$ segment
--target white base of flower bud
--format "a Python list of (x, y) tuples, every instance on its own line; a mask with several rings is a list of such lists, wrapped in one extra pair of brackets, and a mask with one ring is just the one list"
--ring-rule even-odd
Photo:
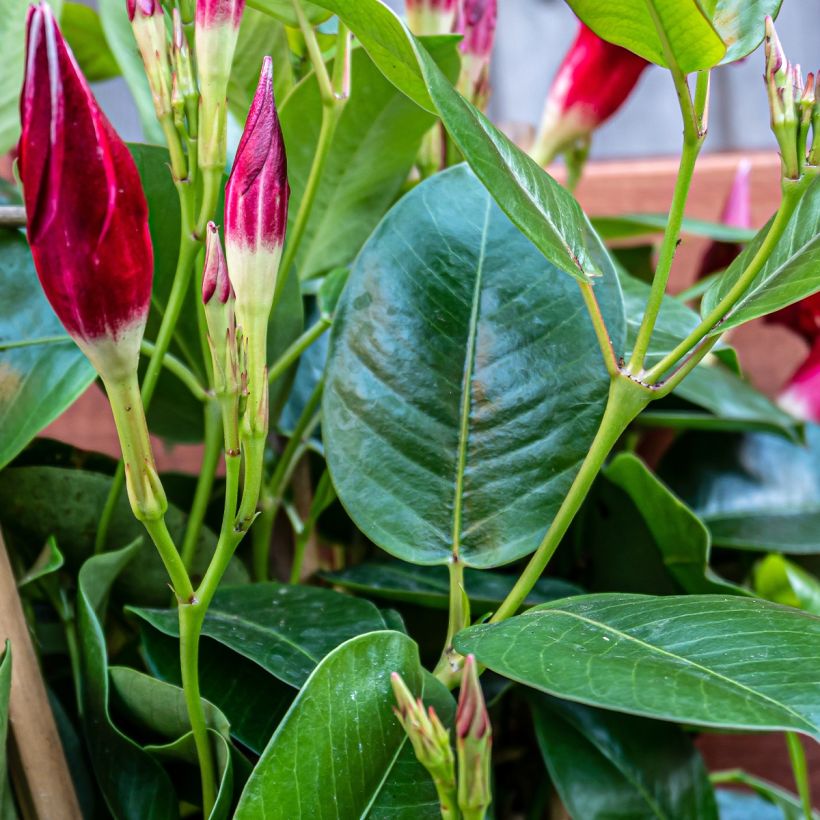
[(120, 330), (116, 338), (105, 337), (89, 340), (74, 339), (103, 380), (114, 383), (125, 381), (136, 373), (139, 361), (140, 347), (144, 335), (145, 319), (143, 318)]

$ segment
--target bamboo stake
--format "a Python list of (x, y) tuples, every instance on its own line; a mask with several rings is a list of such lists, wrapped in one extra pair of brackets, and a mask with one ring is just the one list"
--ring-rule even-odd
[(9, 711), (10, 768), (16, 796), (24, 818), (34, 820), (81, 820), (82, 816), (40, 670), (38, 660), (28, 629), (12, 569), (3, 541), (0, 535), (0, 647), (9, 639), (12, 647), (12, 678)]

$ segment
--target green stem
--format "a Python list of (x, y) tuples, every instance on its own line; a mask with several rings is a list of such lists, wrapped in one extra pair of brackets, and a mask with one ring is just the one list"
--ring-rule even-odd
[(619, 371), (618, 358), (616, 354), (597, 299), (591, 282), (579, 283), (588, 313), (591, 319), (604, 360), (607, 371), (611, 377), (615, 377)]
[(269, 368), (268, 373), (269, 383), (272, 384), (285, 373), (310, 346), (331, 326), (331, 319), (322, 316), (318, 321), (296, 339)]
[(435, 676), (451, 689), (455, 687), (460, 681), (463, 659), (456, 651), (453, 645), (455, 635), (470, 624), (470, 606), (464, 583), (464, 564), (455, 554), (448, 565), (449, 573), (449, 606), (448, 629), (444, 647), (440, 658), (433, 672)]
[(322, 395), (324, 382), (321, 378), (308, 400), (277, 463), (270, 480), (262, 495), (262, 512), (258, 534), (254, 534), (252, 560), (255, 580), (260, 581), (267, 581), (270, 543), (273, 527), (283, 496), (294, 470), (304, 451), (304, 442), (312, 433), (321, 418), (318, 410)]
[(217, 402), (211, 401), (204, 406), (204, 452), (193, 501), (184, 536), (181, 549), (182, 560), (187, 570), (191, 571), (197, 545), (210, 498), (221, 454), (222, 434), (222, 421), (220, 408)]
[(577, 475), (542, 541), (510, 593), (491, 618), (491, 622), (500, 622), (516, 613), (543, 572), (586, 497), (598, 473), (612, 449), (628, 426), (646, 406), (653, 397), (652, 393), (642, 385), (626, 376), (621, 375), (613, 378), (607, 403), (599, 428)]
[(810, 782), (804, 749), (798, 734), (791, 732), (786, 732), (786, 740), (790, 759), (798, 794), (801, 800), (805, 820), (812, 820), (812, 803)]
[(216, 781), (214, 761), (209, 738), (207, 724), (199, 688), (198, 659), (200, 632), (206, 609), (200, 602), (179, 605), (180, 657), (183, 691), (194, 739), (199, 764), (203, 804), (203, 818), (210, 818), (216, 799)]
[(797, 206), (805, 188), (805, 184), (802, 180), (796, 183), (784, 182), (783, 195), (779, 208), (772, 224), (765, 238), (747, 267), (727, 293), (690, 334), (646, 374), (646, 380), (650, 383), (659, 379), (717, 326), (745, 293), (767, 261), (784, 232)]
[[(202, 402), (207, 402), (212, 398), (207, 391), (201, 384), (194, 373), (181, 361), (170, 353), (166, 352), (163, 358), (163, 366), (177, 377), (189, 390), (196, 399)], [(142, 339), (140, 351), (151, 359), (156, 355), (156, 345), (148, 340)]]
[(194, 590), (180, 555), (169, 532), (164, 518), (143, 521), (143, 523), (159, 553), (168, 575), (178, 602), (183, 603), (190, 602), (194, 596)]
[(71, 337), (67, 335), (60, 335), (58, 336), (38, 337), (30, 339), (7, 341), (0, 341), (0, 351), (27, 347), (32, 346), (58, 344), (68, 343), (73, 341)]

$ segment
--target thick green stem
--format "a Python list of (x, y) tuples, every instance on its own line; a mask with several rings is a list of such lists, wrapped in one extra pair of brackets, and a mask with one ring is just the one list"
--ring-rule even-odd
[(779, 209), (767, 234), (748, 266), (727, 293), (690, 334), (646, 374), (646, 381), (650, 383), (659, 379), (702, 340), (711, 333), (746, 292), (771, 255), (775, 246), (782, 236), (799, 202), (806, 185), (801, 181), (797, 183), (788, 182), (784, 184), (783, 195)]
[(646, 406), (653, 397), (652, 392), (637, 382), (624, 375), (619, 375), (612, 380), (607, 404), (597, 433), (574, 481), (542, 541), (510, 593), (491, 618), (491, 622), (500, 622), (516, 613), (543, 572), (588, 494), (595, 479), (610, 452), (628, 426)]
[(813, 815), (812, 808), (811, 788), (804, 749), (798, 734), (791, 732), (786, 732), (786, 738), (790, 760), (798, 793), (803, 809), (805, 820), (812, 820)]
[(179, 618), (181, 675), (185, 700), (195, 744), (199, 764), (203, 804), (203, 818), (209, 818), (215, 804), (217, 791), (214, 758), (211, 748), (207, 724), (199, 688), (198, 661), (199, 643), (202, 623), (206, 609), (200, 602), (181, 604), (178, 609)]
[(204, 452), (193, 501), (182, 544), (181, 553), (183, 562), (187, 570), (191, 571), (197, 545), (210, 498), (221, 453), (222, 435), (222, 420), (218, 402), (210, 401), (204, 405)]
[(463, 629), (470, 625), (470, 606), (464, 582), (464, 564), (455, 554), (451, 559), (448, 566), (449, 572), (449, 606), (448, 629), (444, 647), (440, 658), (434, 670), (433, 674), (447, 686), (452, 689), (460, 682), (463, 659), (456, 651), (453, 644), (455, 636)]

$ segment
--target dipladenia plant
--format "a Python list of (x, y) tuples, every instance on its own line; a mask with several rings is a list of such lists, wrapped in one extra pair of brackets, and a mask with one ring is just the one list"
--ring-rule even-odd
[[(104, 115), (84, 74), (90, 50), (71, 47), (77, 29), (43, 2), (28, 9), (17, 165), (26, 229), (1, 229), (0, 273), (11, 307), (0, 310), (0, 415), (10, 432), (1, 447), (0, 520), (32, 623), (45, 612), (51, 631), (35, 629), (49, 685), (90, 767), (79, 793), (87, 816), (177, 818), (533, 817), (719, 819), (738, 784), (808, 820), (815, 817), (801, 735), (820, 739), (820, 583), (801, 556), (818, 553), (816, 463), (820, 451), (818, 101), (817, 76), (792, 64), (772, 22), (780, 3), (720, 3), (569, 0), (580, 28), (550, 88), (537, 137), (528, 155), (487, 119), (500, 6), (495, 0), (408, 0), (404, 20), (377, 0), (278, 0), (246, 10), (231, 0), (123, 0), (146, 78), (140, 112), (153, 110), (163, 145), (125, 145)], [(669, 213), (589, 219), (570, 192), (583, 173), (596, 130), (618, 111), (651, 64), (668, 72), (681, 112), (682, 152)], [(752, 227), (755, 164), (740, 160), (717, 224), (685, 220), (691, 182), (708, 132), (711, 73), (741, 59), (760, 60), (780, 167), (780, 206), (759, 233)], [(810, 351), (771, 401), (745, 381), (726, 332), (764, 315), (802, 337)], [(690, 735), (699, 729), (781, 733), (780, 752), (793, 766), (795, 795), (741, 770), (709, 773)], [(107, 395), (122, 457), (118, 464), (44, 441), (20, 451), (96, 377)], [(691, 272), (697, 283), (677, 297), (669, 292), (677, 248), (687, 230), (712, 240)], [(0, 753), (0, 806), (52, 788), (12, 757), (12, 798)], [(193, 478), (169, 474), (163, 439), (200, 443), (201, 466)], [(0, 656), (0, 745), (5, 727), (16, 647)], [(570, 169), (563, 187), (543, 169), (561, 153)], [(620, 239), (652, 235), (645, 253), (616, 247)], [(672, 428), (665, 453), (647, 430)]]

